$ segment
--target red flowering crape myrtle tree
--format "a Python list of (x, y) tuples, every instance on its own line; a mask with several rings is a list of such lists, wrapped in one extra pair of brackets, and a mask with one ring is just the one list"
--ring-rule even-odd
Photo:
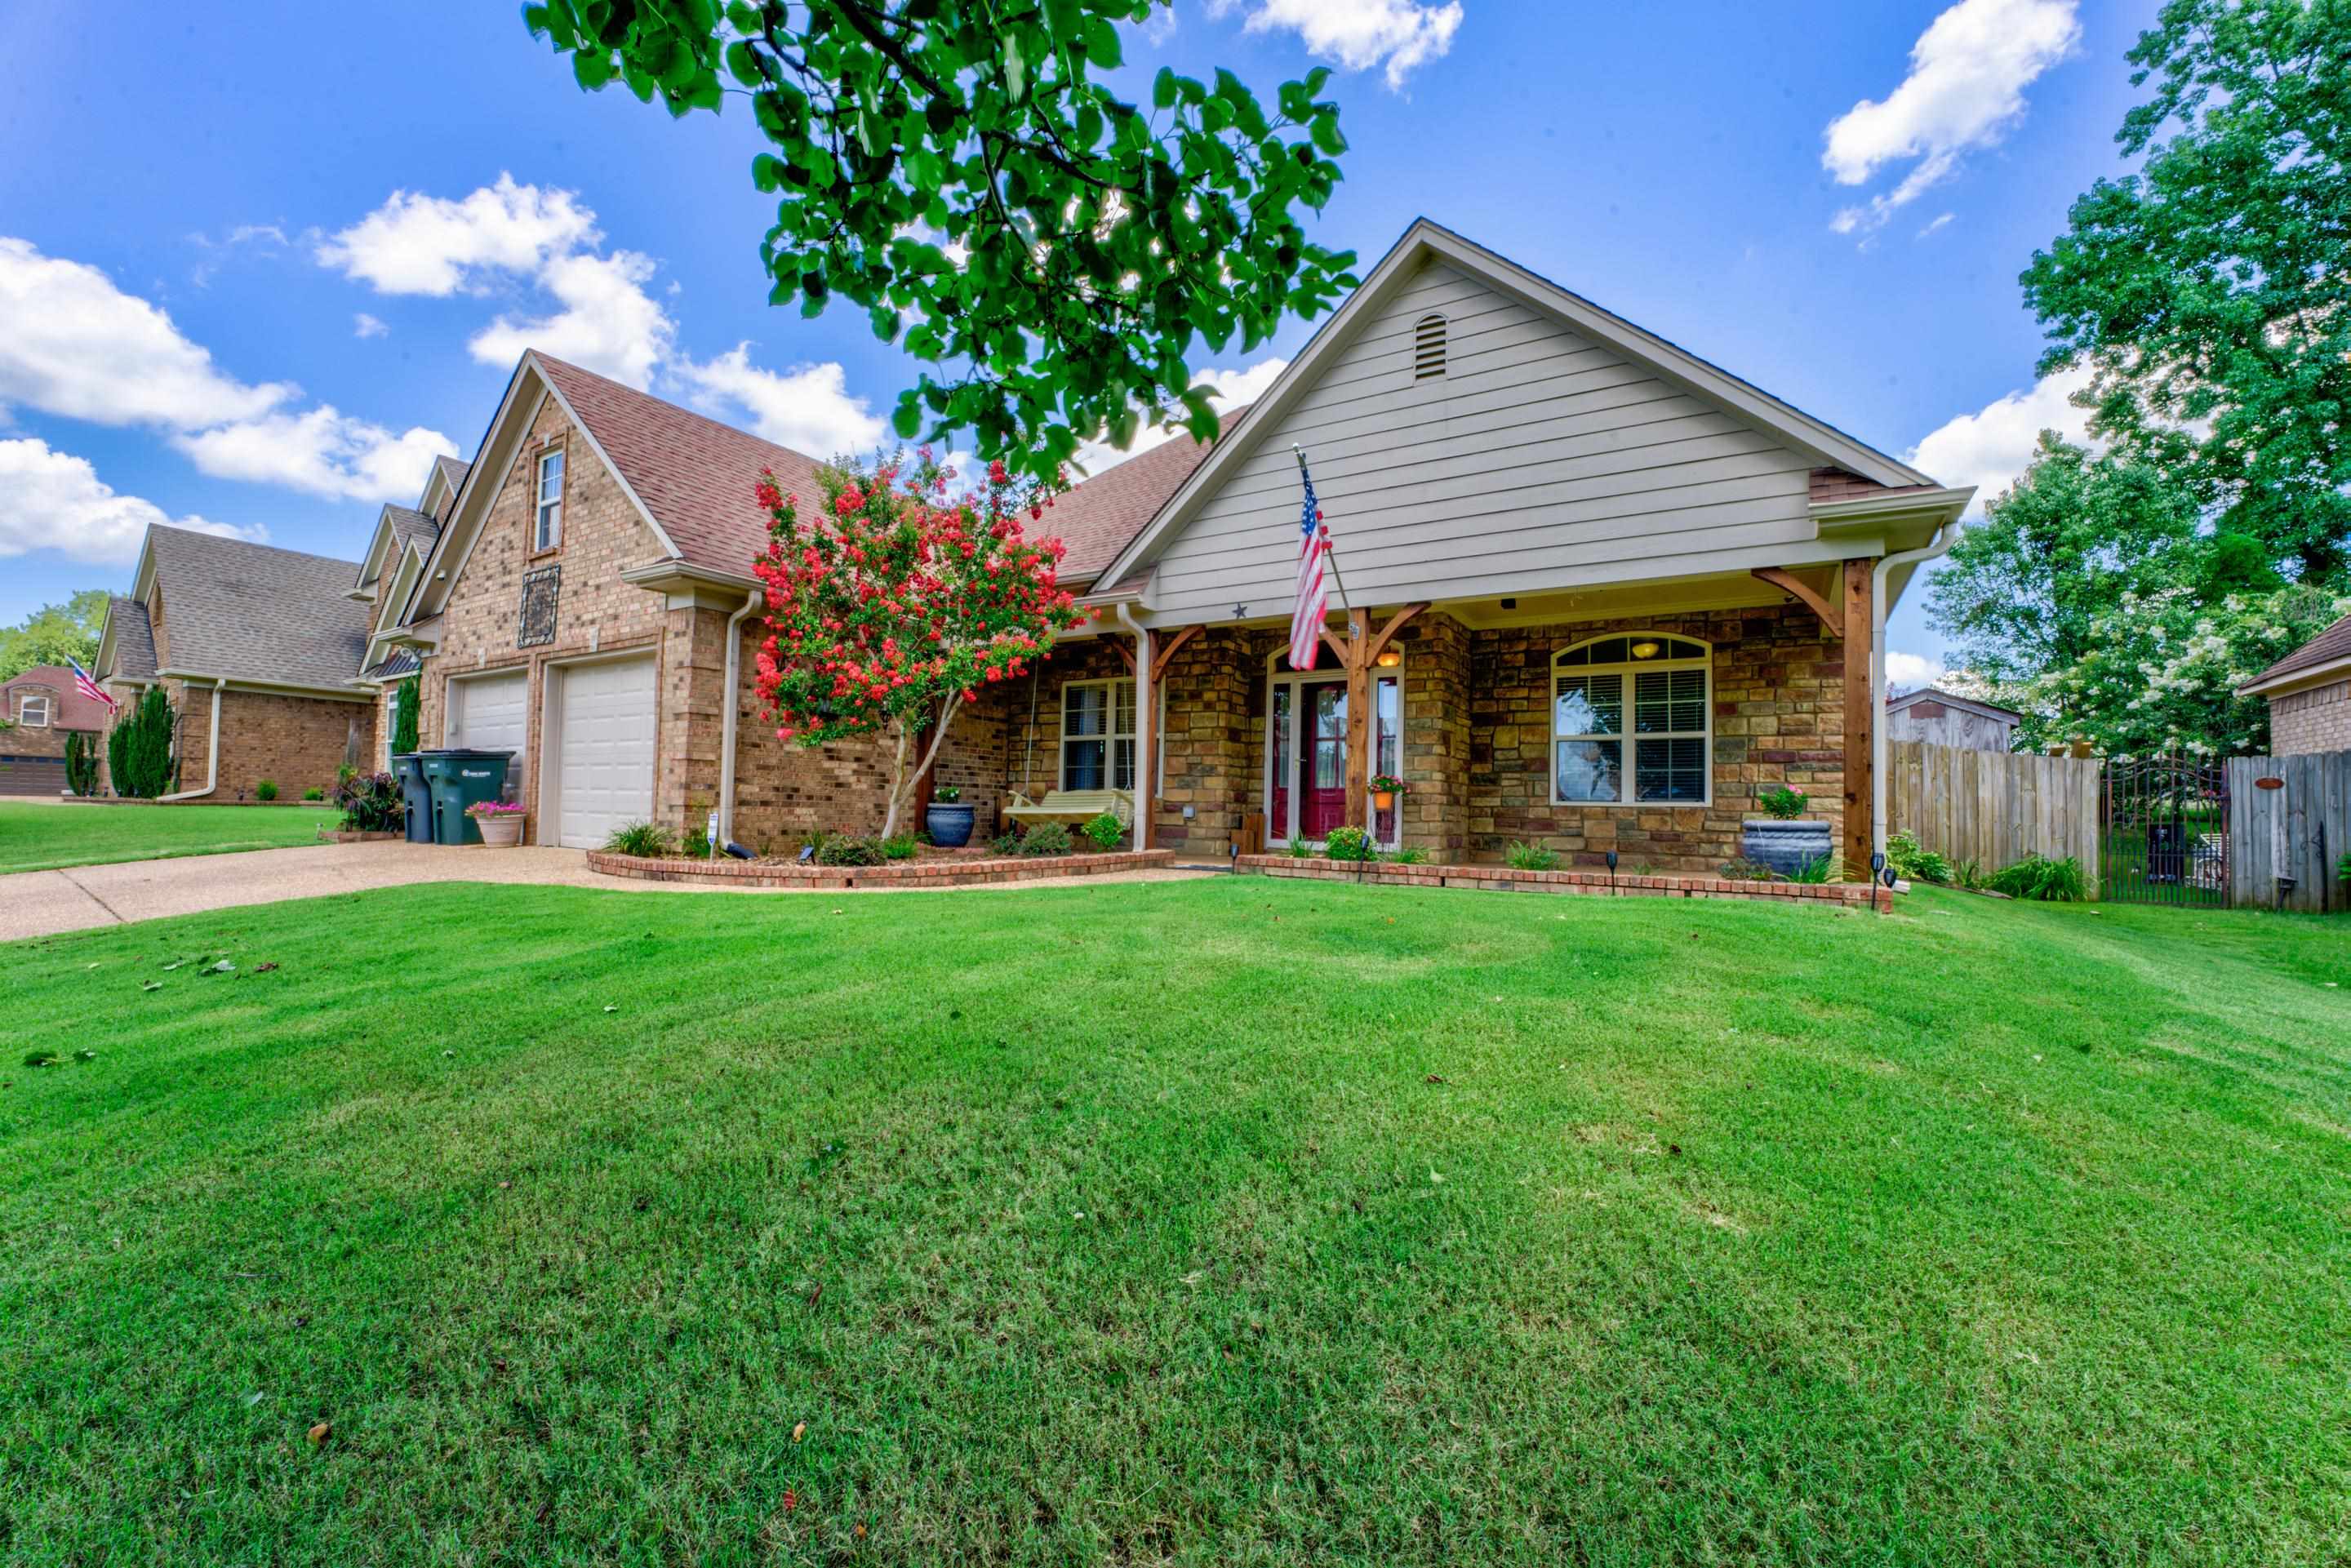
[(916, 782), (935, 761), (958, 712), (985, 685), (1018, 676), (1045, 653), (1055, 635), (1083, 619), (1056, 579), (1062, 544), (1028, 538), (1023, 521), (1038, 521), (1063, 485), (1011, 479), (1001, 463), (991, 463), (986, 486), (958, 499), (948, 497), (949, 474), (925, 447), (910, 465), (902, 453), (869, 470), (844, 464), (818, 468), (824, 505), (810, 517), (767, 475), (756, 493), (770, 516), (771, 543), (754, 569), (766, 585), (768, 633), (758, 656), (757, 687), (778, 737), (810, 747), (846, 737), (894, 737), (893, 772), (882, 833), (894, 835)]

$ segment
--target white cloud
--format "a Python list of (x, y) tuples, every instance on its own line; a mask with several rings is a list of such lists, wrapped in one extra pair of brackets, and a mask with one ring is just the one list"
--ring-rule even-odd
[(1944, 666), (1940, 659), (1897, 651), (1888, 651), (1885, 657), (1885, 674), (1889, 692), (1910, 690), (1935, 684), (1944, 674)]
[(1975, 485), (1978, 490), (1970, 513), (1980, 516), (1984, 505), (2008, 488), (2031, 463), (2041, 431), (2053, 428), (2074, 443), (2087, 440), (2089, 411), (2074, 405), (2069, 399), (2088, 384), (2089, 371), (2078, 368), (2044, 377), (2030, 389), (2009, 392), (1978, 412), (1956, 416), (1926, 436), (1907, 455), (1907, 462), (1949, 486)]
[(820, 458), (870, 450), (885, 438), (886, 426), (863, 400), (848, 394), (842, 365), (833, 362), (802, 364), (782, 373), (756, 368), (748, 360), (748, 344), (742, 344), (704, 364), (683, 360), (674, 369), (696, 402), (717, 416), (738, 409), (750, 417), (750, 427), (764, 438)]
[(390, 329), (386, 323), (371, 314), (360, 311), (355, 315), (355, 335), (361, 340), (387, 335)]
[(258, 542), (266, 539), (266, 530), (215, 524), (195, 516), (174, 518), (144, 498), (120, 494), (99, 479), (89, 460), (52, 449), (42, 439), (0, 439), (0, 559), (49, 549), (78, 562), (118, 567), (133, 561), (148, 526), (163, 524)]
[(1968, 152), (1995, 145), (2025, 110), (2024, 88), (2072, 52), (2080, 37), (2075, 0), (1961, 0), (1938, 16), (1911, 48), (1909, 73), (1886, 99), (1862, 100), (1826, 127), (1823, 164), (1841, 185), (1863, 185), (1888, 163), (1917, 160), (1895, 189), (1837, 213), (1830, 226), (1840, 235), (1881, 225), (1896, 211), (1951, 174)]
[(1446, 55), (1464, 16), (1459, 0), (1436, 5), (1413, 0), (1209, 0), (1208, 15), (1218, 18), (1246, 5), (1249, 11), (1244, 29), (1254, 33), (1283, 28), (1297, 33), (1310, 53), (1334, 60), (1347, 70), (1363, 70), (1384, 65), (1384, 80), (1390, 89), (1400, 89), (1406, 75), (1417, 66)]
[(532, 347), (643, 390), (649, 385), (654, 370), (673, 350), (676, 324), (644, 288), (656, 268), (653, 260), (640, 254), (622, 250), (608, 256), (583, 253), (562, 256), (547, 264), (539, 281), (564, 307), (558, 313), (534, 319), (517, 319), (502, 314), (468, 343), (475, 360), (496, 365), (509, 365)]
[(1945, 212), (1929, 222), (1919, 230), (1915, 237), (1922, 240), (1938, 232), (1955, 221), (1955, 213)]
[(182, 334), (165, 311), (122, 291), (99, 269), (80, 263), (46, 256), (26, 240), (0, 237), (0, 404), (19, 403), (48, 413), (110, 425), (154, 424), (181, 429), (258, 414), (295, 394), (287, 384), (246, 385), (216, 368), (209, 352)]
[(378, 293), (442, 296), (485, 287), (488, 273), (532, 274), (552, 260), (600, 241), (593, 213), (579, 204), (573, 192), (517, 184), (504, 172), (494, 184), (455, 201), (400, 190), (359, 223), (319, 243), (314, 253), (319, 263), (371, 284)]
[(409, 500), (422, 491), (435, 455), (457, 455), (455, 444), (440, 433), (418, 426), (398, 434), (381, 425), (342, 415), (330, 404), (299, 414), (276, 413), (202, 432), (174, 436), (173, 443), (202, 471), (215, 477), (279, 485), (332, 499)]
[[(1287, 359), (1269, 358), (1238, 371), (1209, 370), (1195, 372), (1194, 382), (1210, 389), (1220, 416), (1228, 418), (1231, 412), (1252, 404), (1267, 392), (1287, 366)], [(1142, 426), (1127, 447), (1119, 448), (1102, 439), (1083, 443), (1074, 455), (1073, 465), (1090, 478), (1184, 433), (1180, 421), (1168, 426)]]

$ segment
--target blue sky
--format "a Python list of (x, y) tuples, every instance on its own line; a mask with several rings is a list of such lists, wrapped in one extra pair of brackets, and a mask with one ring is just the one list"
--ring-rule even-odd
[[(620, 92), (585, 95), (507, 5), (420, 5), (349, 34), (320, 30), (340, 10), (256, 3), (194, 20), (99, 29), (70, 0), (16, 0), (0, 49), (14, 57), (0, 112), (0, 622), (81, 587), (124, 584), (143, 522), (194, 518), (292, 548), (355, 557), (382, 498), (412, 499), (421, 465), (443, 441), (471, 453), (522, 341), (535, 340), (801, 447), (874, 433), (909, 366), (848, 310), (810, 322), (767, 307), (756, 245), (770, 212), (747, 177), (757, 140), (743, 113), (674, 121)], [(1230, 66), (1261, 91), (1326, 61), (1353, 149), (1319, 236), (1374, 258), (1419, 214), (1440, 221), (1898, 455), (1911, 452), (1945, 481), (1997, 484), (2013, 472), (2040, 423), (2079, 423), (2058, 386), (2034, 385), (2038, 335), (2014, 277), (2089, 181), (2119, 167), (2112, 135), (2132, 97), (2122, 53), (2154, 14), (2153, 1), (2076, 10), (2078, 0), (1608, 5), (1520, 0), (1184, 0), (1129, 47), (1135, 71)], [(1219, 363), (1246, 390), (1310, 332), (1295, 323), (1264, 354)], [(1894, 622), (1896, 652), (1937, 657), (1914, 592)]]

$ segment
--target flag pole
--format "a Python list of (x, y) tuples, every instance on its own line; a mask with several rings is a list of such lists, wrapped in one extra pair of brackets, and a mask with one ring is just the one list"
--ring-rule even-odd
[[(1330, 538), (1327, 528), (1321, 522), (1318, 507), (1317, 525), (1324, 556), (1329, 562), (1333, 583), (1338, 591), (1342, 611), (1352, 611), (1352, 602), (1344, 588), (1336, 558), (1335, 548)], [(1293, 443), (1293, 453), (1303, 480), (1308, 476), (1307, 462), (1301, 446)]]

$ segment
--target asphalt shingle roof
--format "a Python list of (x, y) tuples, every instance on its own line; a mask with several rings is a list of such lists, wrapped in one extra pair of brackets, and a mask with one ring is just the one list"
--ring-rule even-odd
[(433, 517), (409, 507), (388, 504), (383, 510), (384, 518), (391, 523), (396, 540), (403, 547), (414, 542), (421, 550), (429, 551), (439, 532), (439, 525)]
[(471, 465), (465, 461), (450, 455), (439, 455), (434, 459), (436, 467), (448, 491), (441, 509), (441, 515), (444, 518), (462, 486)]
[(364, 654), (371, 608), (345, 595), (358, 563), (156, 525), (151, 528), (149, 544), (160, 585), (172, 668), (230, 678), (325, 687), (346, 686)]
[(114, 634), (112, 667), (104, 674), (115, 677), (143, 680), (152, 678), (158, 666), (150, 617), (144, 602), (133, 598), (114, 595), (110, 601), (109, 623)]
[(2252, 684), (2258, 685), (2351, 656), (2351, 616), (2347, 616), (2325, 629), (2311, 640), (2262, 672)]
[[(707, 569), (748, 577), (752, 559), (768, 547), (767, 521), (752, 494), (763, 471), (772, 472), (782, 489), (810, 502), (819, 495), (816, 460), (539, 352), (539, 366), (686, 560)], [(1145, 525), (1207, 455), (1207, 446), (1179, 435), (1078, 485), (1029, 529), (1033, 535), (1060, 537), (1068, 548), (1060, 580), (1073, 588), (1089, 582)], [(1237, 428), (1238, 413), (1226, 416), (1227, 434)]]

